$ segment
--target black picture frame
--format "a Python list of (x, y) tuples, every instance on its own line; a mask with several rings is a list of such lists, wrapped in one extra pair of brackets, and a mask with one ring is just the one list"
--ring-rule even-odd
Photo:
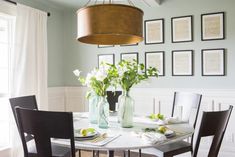
[[(204, 76), (225, 76), (226, 74), (226, 55), (225, 48), (217, 48), (215, 49), (202, 49), (201, 52), (201, 75)], [(211, 52), (217, 53), (215, 52), (220, 53), (221, 53), (220, 56), (221, 57), (220, 60), (222, 63), (219, 63), (222, 67), (220, 67), (221, 72), (218, 71), (217, 73), (208, 72), (207, 73), (205, 69), (206, 59), (204, 55), (207, 53), (213, 53)], [(213, 59), (214, 58), (210, 58), (210, 62), (213, 62)], [(215, 66), (218, 66), (218, 64), (214, 63)], [(216, 58), (218, 57), (217, 55)], [(214, 61), (215, 62), (215, 59)]]
[[(172, 76), (194, 76), (194, 51), (192, 50), (173, 50), (172, 53)], [(183, 74), (183, 72), (176, 72), (178, 71), (174, 69), (177, 68), (175, 64), (176, 64), (175, 58), (178, 53), (179, 56), (180, 52), (182, 56), (182, 52), (183, 53), (187, 54), (187, 52), (189, 56), (188, 56), (189, 65), (185, 65), (185, 68), (189, 67), (187, 68), (189, 68), (188, 71), (189, 69), (188, 73)], [(181, 64), (183, 63), (182, 60), (182, 58), (180, 62)], [(182, 64), (181, 66), (183, 66)]]
[[(214, 13), (209, 13), (201, 14), (201, 40), (203, 41), (218, 40), (224, 40), (225, 38), (225, 12), (212, 12)], [(204, 34), (204, 27), (206, 27), (204, 23), (204, 20), (203, 19), (207, 17), (208, 19), (208, 16), (217, 16), (215, 15), (221, 16), (222, 20), (221, 23), (222, 21), (222, 28), (220, 28), (221, 37), (219, 36), (212, 38), (214, 37), (206, 37)], [(213, 26), (214, 28), (214, 25)]]
[(120, 56), (120, 61), (122, 61), (124, 56), (127, 55), (135, 55), (135, 60), (136, 58), (137, 63), (139, 63), (139, 56), (138, 52), (124, 52), (126, 53), (121, 53)]
[(109, 48), (114, 47), (114, 45), (98, 45), (98, 48)]
[[(192, 42), (194, 38), (194, 35), (193, 30), (194, 32), (193, 28), (194, 30), (193, 25), (193, 15), (185, 15), (187, 16), (182, 16), (172, 17), (171, 20), (171, 39), (172, 43), (177, 43), (188, 42)], [(189, 29), (188, 36), (189, 36), (188, 39), (182, 39), (180, 40), (181, 39), (176, 40), (175, 38), (176, 38), (174, 34), (175, 34), (174, 28), (175, 28), (174, 22), (177, 20), (184, 19), (186, 19), (187, 18), (189, 19), (189, 23), (190, 25), (188, 29)]]
[[(165, 51), (148, 51), (150, 52), (145, 52), (145, 72), (148, 67), (149, 69), (148, 63), (149, 65), (148, 60), (148, 55), (155, 55), (153, 54), (157, 55), (161, 55), (162, 59), (162, 63), (160, 63), (162, 68), (161, 69), (161, 70), (158, 74), (158, 76), (165, 76)], [(154, 67), (158, 69), (156, 70), (160, 70), (156, 67)]]
[[(161, 19), (155, 19), (145, 20), (144, 23), (144, 35), (145, 45), (158, 44), (163, 44), (165, 41), (165, 36), (164, 31), (165, 33), (165, 27), (164, 29), (165, 25), (165, 22), (163, 18), (159, 18)], [(160, 22), (161, 29), (159, 36), (160, 34), (161, 40), (159, 41), (148, 41), (147, 30), (148, 32), (148, 25), (149, 23), (153, 23), (154, 22)]]
[(98, 59), (98, 69), (100, 66), (100, 62), (101, 58), (99, 57), (102, 57), (107, 56), (108, 58), (108, 56), (113, 58), (111, 59), (112, 61), (112, 63), (109, 63), (114, 65), (115, 63), (115, 54), (99, 54), (97, 55)]

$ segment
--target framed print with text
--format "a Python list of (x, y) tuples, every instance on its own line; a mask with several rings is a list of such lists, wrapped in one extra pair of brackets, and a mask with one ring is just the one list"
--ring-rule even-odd
[(172, 76), (193, 76), (193, 50), (175, 50), (173, 51), (172, 52)]
[(172, 43), (185, 42), (189, 42), (193, 41), (193, 16), (182, 16), (178, 17), (175, 17), (171, 18), (171, 27), (172, 39)]
[(202, 41), (211, 40), (220, 40), (225, 39), (225, 31), (224, 16), (224, 12), (217, 12), (219, 13), (214, 13), (202, 14), (201, 17), (201, 39)]
[(98, 69), (102, 63), (104, 63), (113, 64), (114, 66), (115, 62), (115, 58), (114, 54), (98, 54)]
[(155, 19), (153, 20), (146, 20), (145, 23), (145, 43), (146, 45), (151, 44), (159, 44), (164, 43), (164, 19)]
[(121, 57), (120, 55), (121, 60), (124, 60), (132, 62), (134, 60), (136, 60), (138, 64), (138, 52), (131, 52), (129, 53), (121, 53)]
[(150, 67), (153, 67), (157, 69), (158, 71), (158, 75), (160, 76), (164, 76), (165, 74), (164, 60), (165, 61), (164, 51), (153, 51), (151, 52), (145, 52), (145, 67), (146, 69)]
[(221, 48), (219, 49), (203, 49), (201, 53), (202, 63), (202, 76), (225, 76), (225, 49)]

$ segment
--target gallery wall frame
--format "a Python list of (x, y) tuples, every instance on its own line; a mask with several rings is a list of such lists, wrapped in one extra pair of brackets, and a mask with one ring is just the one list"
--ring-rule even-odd
[(105, 63), (113, 64), (114, 66), (115, 62), (115, 55), (113, 54), (100, 54), (96, 55), (98, 56), (98, 69), (102, 63), (102, 62)]
[(172, 43), (190, 42), (194, 41), (193, 40), (193, 16), (191, 15), (186, 15), (188, 16), (184, 16), (172, 17), (171, 20), (171, 35)]
[(225, 39), (225, 12), (213, 12), (215, 13), (211, 13), (201, 14), (201, 39), (202, 41), (217, 40), (221, 40)]
[(157, 69), (158, 71), (158, 76), (165, 76), (165, 52), (163, 51), (152, 51), (148, 52), (145, 52), (145, 72), (147, 68), (152, 67)]
[(218, 48), (214, 49), (202, 49), (201, 52), (201, 66), (202, 76), (225, 76), (226, 65), (225, 53), (225, 49), (223, 48)]
[(165, 39), (164, 34), (164, 20), (162, 17), (161, 19), (157, 19), (145, 20), (144, 25), (145, 41), (145, 45), (156, 44), (163, 44)]
[(138, 52), (125, 52), (127, 53), (122, 53), (121, 52), (120, 57), (121, 62), (122, 60), (131, 61), (136, 60), (138, 64), (139, 60), (139, 57)]
[(172, 53), (172, 76), (193, 76), (194, 74), (194, 57), (193, 50), (173, 50)]

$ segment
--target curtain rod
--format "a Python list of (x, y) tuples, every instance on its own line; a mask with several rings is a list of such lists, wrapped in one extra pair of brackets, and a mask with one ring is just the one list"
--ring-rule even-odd
[[(15, 5), (17, 5), (17, 2), (10, 0), (3, 0), (5, 1)], [(47, 12), (47, 16), (50, 16), (50, 12)]]

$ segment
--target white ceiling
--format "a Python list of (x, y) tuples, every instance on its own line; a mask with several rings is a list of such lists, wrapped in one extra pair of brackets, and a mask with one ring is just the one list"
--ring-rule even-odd
[[(52, 3), (60, 7), (64, 8), (68, 8), (77, 9), (83, 7), (89, 0), (88, 0), (34, 0), (40, 2), (44, 1), (46, 3)], [(160, 4), (160, 0), (129, 0), (129, 1), (133, 2), (134, 5), (140, 7), (144, 5), (147, 6), (149, 5), (154, 6), (158, 6)], [(114, 4), (115, 3), (129, 4), (128, 1), (128, 0), (112, 0)], [(97, 4), (102, 3), (103, 3), (104, 0), (90, 0), (91, 1), (89, 4), (89, 5), (97, 3)], [(109, 0), (105, 0), (107, 4), (109, 1)]]

